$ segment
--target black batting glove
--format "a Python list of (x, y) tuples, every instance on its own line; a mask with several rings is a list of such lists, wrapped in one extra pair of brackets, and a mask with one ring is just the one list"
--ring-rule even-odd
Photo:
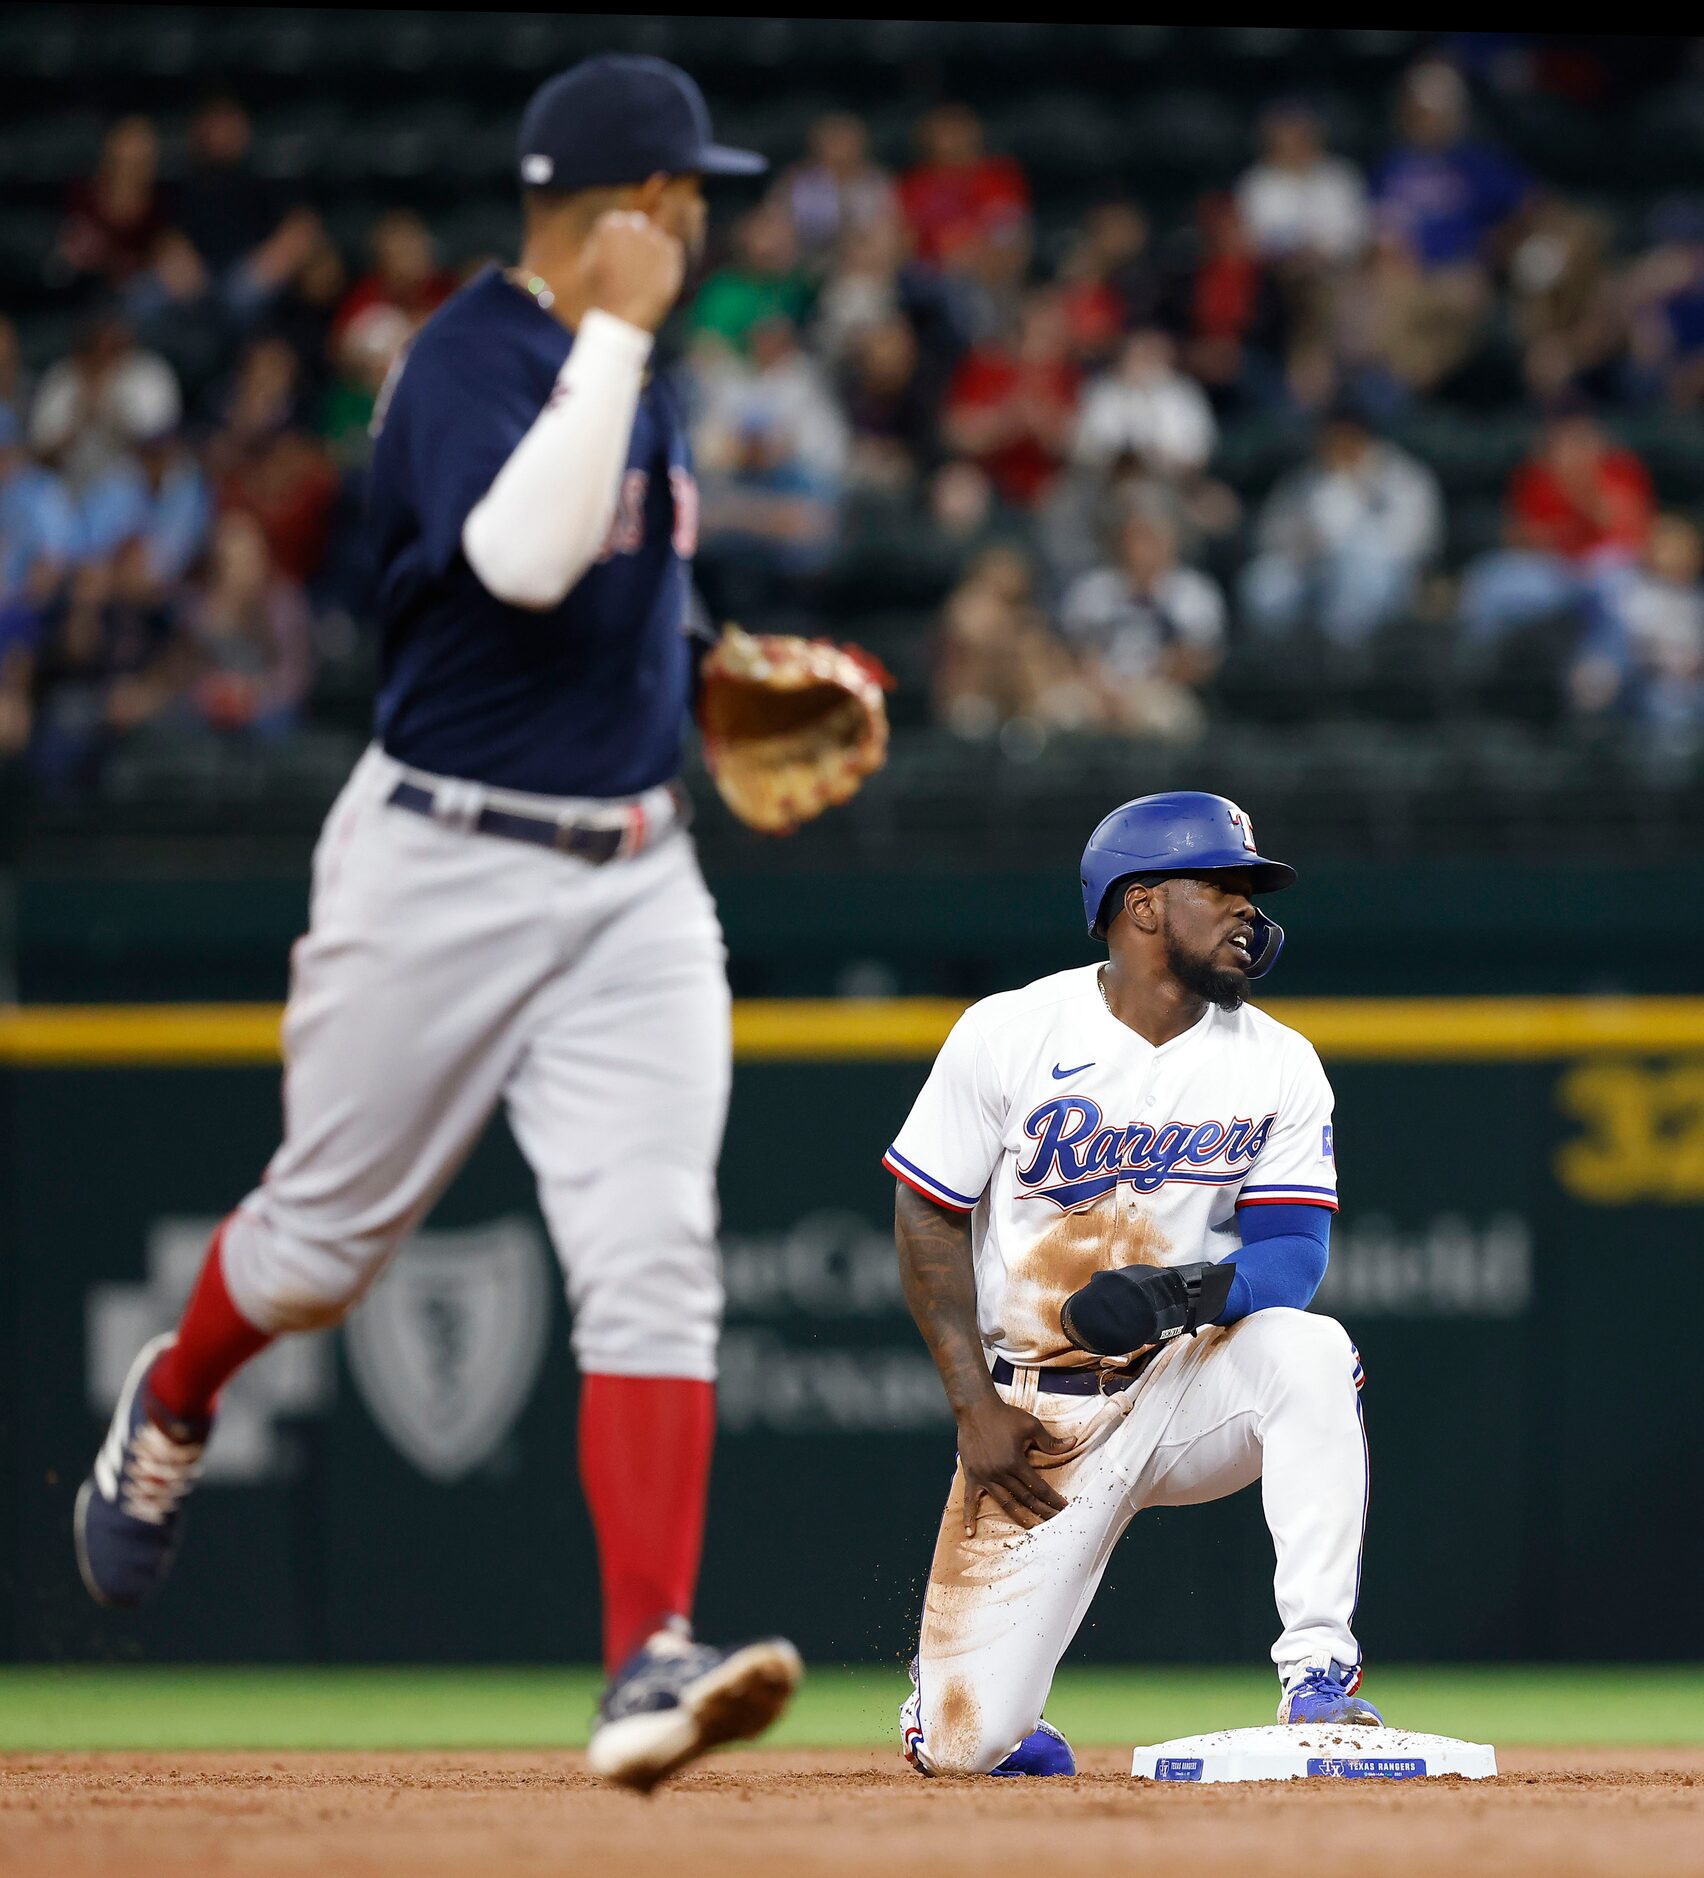
[(1226, 1306), (1235, 1269), (1233, 1260), (1216, 1263), (1202, 1262), (1170, 1267), (1136, 1266), (1095, 1273), (1088, 1284), (1068, 1297), (1061, 1311), (1061, 1325), (1068, 1340), (1079, 1349), (1105, 1355), (1123, 1355), (1191, 1333), (1214, 1321)]

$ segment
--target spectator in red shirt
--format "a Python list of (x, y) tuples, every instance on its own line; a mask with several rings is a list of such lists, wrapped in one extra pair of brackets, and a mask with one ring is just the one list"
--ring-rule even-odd
[(439, 267), (430, 233), (422, 217), (410, 210), (394, 210), (380, 217), (368, 233), (372, 269), (355, 282), (338, 306), (324, 348), (333, 371), (319, 409), (319, 430), (341, 463), (353, 468), (365, 465), (370, 451), (369, 427), (377, 397), (396, 358), (429, 315), (455, 290), (455, 275)]
[(1275, 286), (1257, 251), (1234, 195), (1215, 194), (1202, 197), (1195, 212), (1202, 250), (1189, 285), (1187, 317), (1189, 331), (1184, 350), (1185, 366), (1221, 408), (1245, 394), (1255, 396), (1270, 386), (1283, 346), (1283, 311)]
[(1611, 441), (1583, 409), (1573, 408), (1556, 417), (1547, 428), (1539, 452), (1516, 471), (1508, 493), (1511, 547), (1582, 560), (1605, 550), (1631, 555), (1644, 546), (1655, 507), (1650, 477), (1635, 453)]
[(1484, 557), (1471, 568), (1463, 585), (1460, 612), (1472, 640), (1483, 645), (1530, 621), (1584, 606), (1605, 579), (1613, 579), (1645, 546), (1654, 514), (1654, 496), (1648, 472), (1634, 453), (1610, 439), (1577, 401), (1556, 410), (1534, 454), (1514, 473), (1509, 490), (1505, 548)]
[(147, 117), (133, 116), (121, 119), (106, 133), (94, 173), (70, 188), (64, 220), (55, 242), (54, 263), (74, 282), (118, 290), (152, 265), (155, 248), (166, 228), (166, 215), (158, 180), (159, 142), (154, 126)]
[(374, 307), (394, 308), (406, 317), (411, 327), (418, 327), (455, 289), (455, 275), (438, 265), (430, 233), (423, 219), (412, 210), (396, 209), (380, 217), (370, 230), (368, 240), (373, 267), (352, 286), (334, 318), (331, 337), (334, 348), (365, 312)]
[(923, 160), (903, 177), (899, 187), (900, 204), (920, 260), (936, 264), (949, 264), (960, 251), (988, 240), (1021, 239), (1030, 212), (1030, 192), (1025, 176), (1015, 160), (984, 153), (981, 122), (967, 106), (948, 103), (926, 114), (917, 131)]
[(286, 342), (273, 337), (252, 342), (239, 363), (219, 428), (207, 449), (220, 511), (253, 515), (263, 532), (275, 566), (287, 579), (310, 584), (323, 559), (339, 477), (327, 451), (300, 423), (305, 390), (302, 363)]
[(1110, 201), (1091, 209), (1075, 234), (1059, 272), (1076, 356), (1088, 368), (1110, 364), (1128, 332), (1157, 322), (1166, 296), (1165, 280), (1151, 253), (1149, 224), (1141, 209), (1131, 202)]
[(1055, 289), (1033, 291), (1024, 305), (1016, 346), (994, 343), (973, 349), (960, 364), (949, 390), (944, 426), (950, 449), (981, 464), (1004, 500), (1019, 508), (1033, 508), (1046, 494), (1064, 460), (1075, 421), (1080, 377), (1071, 357), (1070, 330), (1062, 298)]

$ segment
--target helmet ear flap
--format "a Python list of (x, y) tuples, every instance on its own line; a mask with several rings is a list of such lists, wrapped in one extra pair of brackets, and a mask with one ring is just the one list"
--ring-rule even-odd
[(1283, 928), (1257, 909), (1253, 915), (1254, 941), (1253, 948), (1254, 956), (1247, 973), (1249, 979), (1258, 979), (1267, 974), (1276, 963), (1283, 947), (1285, 937)]

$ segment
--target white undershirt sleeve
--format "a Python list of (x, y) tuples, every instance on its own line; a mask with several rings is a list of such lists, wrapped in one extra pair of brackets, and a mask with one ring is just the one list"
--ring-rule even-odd
[(558, 606), (599, 554), (613, 521), (644, 373), (653, 345), (651, 334), (608, 313), (596, 309), (585, 313), (549, 400), (466, 519), (461, 534), (463, 553), (478, 579), (496, 599), (520, 607), (542, 611)]

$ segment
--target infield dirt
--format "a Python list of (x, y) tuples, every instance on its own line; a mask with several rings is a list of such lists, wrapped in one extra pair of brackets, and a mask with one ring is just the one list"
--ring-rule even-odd
[(1072, 1781), (921, 1780), (888, 1753), (775, 1751), (723, 1755), (647, 1800), (599, 1787), (569, 1753), (14, 1755), (0, 1757), (0, 1874), (62, 1877), (192, 1870), (272, 1874), (411, 1874), (676, 1873), (685, 1878), (902, 1878), (985, 1878), (988, 1871), (1142, 1871), (1162, 1859), (1198, 1878), (1313, 1878), (1332, 1866), (1394, 1878), (1421, 1874), (1680, 1875), (1704, 1870), (1704, 1751), (1697, 1749), (1501, 1750), (1497, 1780), (1219, 1787), (1154, 1786), (1130, 1780), (1126, 1754), (1095, 1750)]

